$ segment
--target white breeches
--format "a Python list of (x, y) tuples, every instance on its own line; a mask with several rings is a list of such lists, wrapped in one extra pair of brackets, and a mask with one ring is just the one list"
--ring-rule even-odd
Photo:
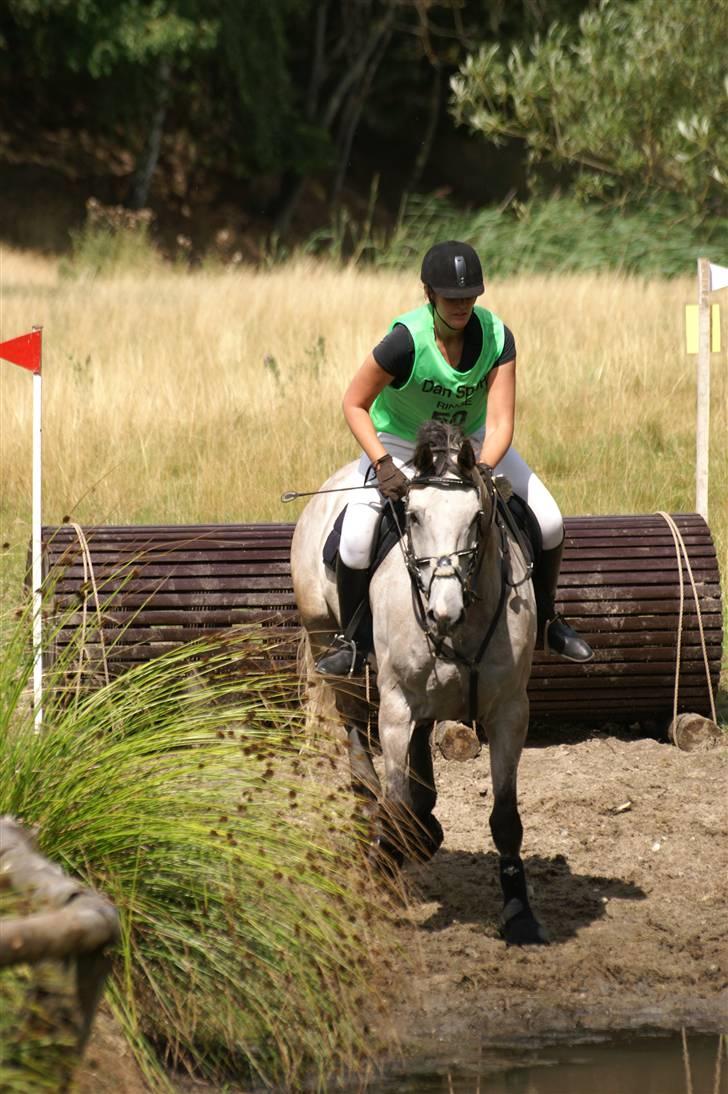
[[(544, 550), (548, 550), (558, 546), (563, 538), (563, 521), (559, 507), (548, 489), (512, 446), (495, 468), (495, 472), (508, 478), (515, 492), (527, 502), (537, 519), (541, 529)], [(353, 569), (364, 569), (369, 566), (374, 538), (385, 500), (377, 490), (367, 489), (351, 493), (343, 523), (339, 551), (343, 563)], [(379, 437), (399, 468), (409, 477), (414, 476), (414, 467), (409, 464), (415, 450), (415, 443), (387, 433), (380, 433)], [(375, 478), (368, 457), (362, 454), (358, 469), (362, 484)], [(483, 430), (469, 437), (476, 453), (480, 453), (483, 437)]]

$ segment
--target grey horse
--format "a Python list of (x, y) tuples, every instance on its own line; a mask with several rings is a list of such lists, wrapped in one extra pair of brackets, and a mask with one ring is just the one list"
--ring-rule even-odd
[[(536, 631), (536, 608), (527, 564), (517, 538), (497, 510), (494, 480), (475, 466), (473, 447), (456, 428), (429, 421), (421, 428), (413, 461), (415, 470), (401, 517), (403, 537), (375, 571), (370, 585), (374, 654), (370, 659), (377, 686), (373, 689), (359, 680), (329, 677), (348, 736), (352, 784), (372, 822), (372, 853), (398, 865), (405, 855), (426, 860), (438, 849), (444, 834), (433, 813), (436, 801), (430, 736), (435, 720), (475, 721), (488, 740), (493, 791), (490, 827), (500, 858), (500, 878), (504, 900), (502, 934), (509, 944), (542, 943), (547, 937), (530, 906), (520, 851), (523, 831), (517, 805), (517, 771), (530, 717), (527, 690)], [(313, 660), (328, 645), (339, 626), (335, 579), (322, 560), (323, 544), (347, 498), (347, 493), (317, 493), (299, 518), (292, 542), (291, 563), (295, 595)], [(383, 787), (372, 760), (371, 699), (378, 692), (378, 711), (373, 714), (384, 767)], [(336, 472), (320, 489), (334, 491), (355, 482), (355, 463)]]

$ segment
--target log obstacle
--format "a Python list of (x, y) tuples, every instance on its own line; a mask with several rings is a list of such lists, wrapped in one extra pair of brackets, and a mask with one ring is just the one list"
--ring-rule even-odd
[[(709, 687), (717, 690), (722, 648), (721, 593), (717, 559), (709, 528), (698, 514), (677, 514), (672, 517), (684, 543), (697, 593), (696, 604), (685, 559), (678, 555), (668, 523), (659, 515), (577, 517), (565, 518), (565, 547), (556, 604), (595, 649), (595, 659), (585, 666), (536, 652), (528, 692), (535, 717), (628, 720), (672, 714), (681, 601), (680, 577), (684, 583), (678, 710), (710, 714)], [(290, 574), (291, 523), (181, 526), (109, 526), (79, 529), (72, 525), (43, 528), (44, 572), (53, 589), (53, 611), (58, 624), (52, 656), (67, 646), (82, 620), (100, 614), (104, 658), (113, 674), (191, 640), (260, 622), (293, 639), (279, 656), (290, 661), (299, 623)], [(91, 660), (102, 653), (98, 626), (91, 638)]]

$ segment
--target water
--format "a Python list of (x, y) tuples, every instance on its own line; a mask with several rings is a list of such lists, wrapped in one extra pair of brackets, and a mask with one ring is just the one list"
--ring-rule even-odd
[(459, 1059), (448, 1063), (434, 1057), (394, 1068), (380, 1078), (349, 1090), (362, 1090), (369, 1094), (536, 1094), (728, 1094), (728, 1058), (723, 1038), (720, 1081), (716, 1084), (716, 1060), (719, 1044), (718, 1035), (689, 1035), (688, 1042), (690, 1077), (687, 1077), (681, 1035), (672, 1035), (634, 1036), (581, 1044), (552, 1044), (536, 1048), (484, 1049), (465, 1059), (461, 1051)]

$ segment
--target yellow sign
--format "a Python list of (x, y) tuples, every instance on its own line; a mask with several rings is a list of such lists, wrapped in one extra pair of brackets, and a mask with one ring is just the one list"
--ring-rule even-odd
[[(698, 354), (698, 305), (685, 305), (685, 320), (686, 350), (687, 354)], [(711, 304), (710, 309), (710, 351), (716, 353), (721, 351), (720, 304)]]

